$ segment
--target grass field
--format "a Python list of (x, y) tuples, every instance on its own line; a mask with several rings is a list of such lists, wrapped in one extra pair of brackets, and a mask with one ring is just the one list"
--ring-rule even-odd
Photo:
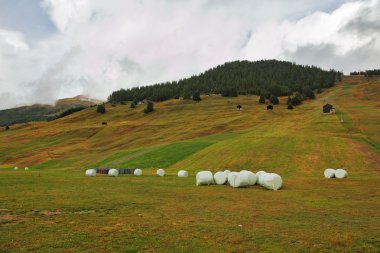
[[(380, 82), (359, 77), (345, 77), (342, 83), (291, 111), (286, 109), (284, 97), (273, 112), (265, 110), (265, 105), (259, 105), (257, 96), (240, 96), (236, 98), (223, 98), (219, 96), (205, 96), (200, 103), (178, 100), (173, 100), (155, 104), (155, 112), (144, 116), (143, 105), (134, 110), (127, 105), (107, 106), (107, 113), (103, 115), (96, 114), (96, 108), (90, 108), (53, 122), (38, 122), (12, 127), (10, 131), (0, 131), (0, 252), (248, 252), (380, 252), (380, 99)], [(199, 170), (219, 171), (226, 169), (235, 170), (248, 169), (253, 171), (264, 170), (279, 173), (284, 179), (284, 188), (275, 192), (256, 186), (245, 189), (236, 189), (226, 186), (195, 187), (194, 175)], [(116, 178), (101, 176), (90, 178), (84, 177), (84, 169), (98, 166), (109, 167), (138, 167), (143, 169), (145, 175), (138, 177), (124, 175)], [(323, 170), (328, 167), (348, 169), (349, 176), (346, 180), (323, 179)], [(322, 106), (326, 101), (337, 108), (336, 115), (322, 115)], [(182, 179), (175, 177), (179, 168), (190, 171), (189, 178)], [(154, 175), (158, 167), (164, 167), (169, 175), (162, 178)], [(30, 166), (30, 171), (12, 171), (13, 166)], [(236, 104), (243, 105), (243, 111), (235, 111)]]

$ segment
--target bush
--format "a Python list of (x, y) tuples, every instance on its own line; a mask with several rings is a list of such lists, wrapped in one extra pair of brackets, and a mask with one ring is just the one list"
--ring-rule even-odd
[(133, 101), (130, 106), (130, 108), (135, 108), (136, 106), (136, 105)]
[(123, 101), (121, 101), (120, 103), (121, 105), (125, 105), (127, 104)]
[(7, 125), (5, 128), (5, 130), (9, 130), (11, 128)]
[(199, 92), (195, 92), (192, 97), (194, 101), (198, 102), (201, 101), (200, 93)]
[(317, 90), (318, 95), (319, 94), (323, 92), (324, 91), (320, 88), (318, 89)]
[(154, 106), (153, 102), (149, 101), (148, 100), (147, 107), (144, 109), (144, 113), (147, 114), (154, 111)]
[(263, 94), (261, 94), (259, 99), (259, 103), (261, 103), (265, 104), (265, 95)]
[(97, 111), (98, 113), (102, 113), (102, 114), (106, 113), (105, 104), (103, 103), (104, 104), (99, 104), (97, 107)]
[(290, 103), (289, 102), (287, 109), (291, 109), (290, 110), (294, 108), (292, 104)]
[(300, 93), (296, 93), (291, 99), (290, 103), (294, 106), (300, 105), (302, 102), (303, 101), (307, 98), (306, 97), (305, 95)]
[(271, 103), (275, 105), (278, 104), (279, 104), (279, 100), (277, 96), (271, 95), (270, 94), (270, 98), (269, 98)]

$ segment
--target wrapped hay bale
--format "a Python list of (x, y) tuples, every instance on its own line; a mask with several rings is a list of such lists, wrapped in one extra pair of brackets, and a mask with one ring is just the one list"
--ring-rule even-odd
[(163, 176), (165, 175), (165, 170), (163, 169), (158, 169), (156, 173), (157, 173), (157, 175), (162, 177)]
[(283, 184), (282, 178), (278, 174), (272, 173), (265, 173), (260, 176), (260, 181), (261, 179), (262, 184), (265, 188), (273, 190), (277, 190), (281, 188)]
[(221, 185), (226, 184), (228, 178), (227, 177), (227, 173), (223, 172), (219, 172), (221, 171), (215, 173), (213, 179), (214, 177), (214, 180), (217, 185)]
[(108, 172), (108, 176), (118, 177), (117, 176), (119, 175), (119, 171), (116, 169), (110, 169)]
[(18, 170), (19, 168), (18, 167), (14, 167), (14, 170)]
[(264, 171), (260, 171), (256, 173), (257, 179), (257, 183), (262, 186), (263, 186), (263, 184), (262, 179), (264, 175), (268, 174), (268, 173)]
[(96, 176), (96, 170), (94, 169), (87, 169), (85, 173), (86, 176), (94, 176), (92, 177)]
[(347, 171), (343, 169), (339, 169), (335, 170), (335, 177), (339, 179), (346, 178), (348, 175)]
[(248, 181), (248, 185), (251, 186), (255, 185), (257, 181), (257, 177), (253, 172), (244, 170), (239, 173), (243, 174), (246, 178), (247, 176)]
[(335, 170), (330, 168), (329, 168), (325, 170), (324, 173), (325, 178), (334, 178), (335, 176)]
[(178, 170), (178, 177), (188, 177), (188, 172), (184, 170), (180, 170), (179, 172)]
[(243, 173), (232, 172), (228, 174), (228, 181), (230, 185), (231, 186), (235, 188), (240, 187), (245, 187), (249, 185), (249, 183), (248, 176)]
[(229, 170), (224, 170), (224, 172), (228, 177), (229, 172), (230, 173), (232, 172)]
[(25, 167), (24, 170), (27, 171), (30, 169), (27, 167)]
[(209, 171), (201, 171), (196, 174), (196, 184), (197, 186), (202, 185), (210, 185), (214, 184), (213, 176), (211, 172)]
[(134, 171), (134, 175), (137, 176), (141, 176), (143, 172), (142, 171), (141, 169), (135, 169)]

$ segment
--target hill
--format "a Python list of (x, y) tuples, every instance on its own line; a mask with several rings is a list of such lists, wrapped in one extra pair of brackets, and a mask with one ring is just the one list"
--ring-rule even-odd
[[(280, 105), (275, 105), (273, 111), (266, 111), (266, 105), (258, 104), (258, 96), (250, 95), (228, 98), (218, 95), (202, 96), (201, 102), (178, 99), (155, 103), (155, 112), (143, 114), (144, 104), (133, 109), (128, 105), (106, 106), (107, 112), (103, 114), (96, 113), (96, 108), (89, 108), (51, 122), (34, 122), (12, 126), (10, 130), (0, 130), (0, 223), (0, 248), (6, 251), (39, 251), (106, 252), (169, 252), (305, 252), (377, 252), (379, 247), (378, 232), (380, 221), (378, 209), (380, 202), (379, 176), (380, 172), (380, 100), (380, 81), (371, 81), (361, 76), (343, 77), (343, 81), (292, 110), (286, 109), (286, 97), (280, 97)], [(245, 169), (256, 171), (263, 170), (279, 173), (284, 178), (284, 188), (276, 192), (266, 190), (257, 186), (238, 190), (227, 186), (196, 187), (194, 176), (198, 170), (218, 171), (224, 169), (236, 170)], [(140, 177), (128, 175), (112, 178), (101, 175), (91, 179), (84, 176), (84, 168), (101, 167), (140, 167), (145, 173)], [(341, 180), (323, 178), (323, 170), (328, 167), (348, 169), (349, 178)], [(332, 103), (337, 110), (336, 114), (322, 115), (322, 105)], [(176, 173), (180, 169), (189, 170), (189, 178), (177, 178)], [(160, 167), (166, 168), (167, 176), (157, 177), (154, 170)], [(13, 166), (30, 166), (30, 171), (12, 171)], [(244, 107), (242, 111), (235, 110), (238, 103)]]
[(108, 99), (111, 102), (116, 102), (148, 99), (154, 101), (163, 101), (178, 97), (191, 97), (195, 92), (199, 92), (203, 94), (222, 94), (225, 96), (236, 96), (235, 94), (265, 95), (268, 99), (270, 95), (279, 96), (293, 95), (296, 92), (303, 94), (307, 97), (311, 96), (313, 90), (327, 88), (333, 86), (336, 80), (341, 78), (341, 73), (333, 70), (326, 71), (314, 66), (305, 66), (285, 61), (269, 60), (263, 60), (254, 62), (246, 61), (239, 61), (229, 62), (208, 70), (201, 74), (177, 81), (162, 83), (149, 86), (137, 87), (125, 90), (123, 89), (113, 92)]
[(37, 104), (29, 106), (24, 106), (10, 109), (0, 110), (0, 126), (4, 126), (9, 125), (20, 123), (24, 123), (32, 121), (45, 121), (71, 108), (82, 107), (88, 107), (95, 104), (99, 103), (101, 101), (97, 100), (88, 98), (82, 95), (71, 98), (58, 99), (55, 105), (51, 105)]

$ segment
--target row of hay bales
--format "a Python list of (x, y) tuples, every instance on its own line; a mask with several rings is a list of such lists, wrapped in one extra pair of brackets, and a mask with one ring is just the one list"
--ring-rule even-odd
[[(144, 172), (140, 169), (88, 169), (85, 171), (85, 175), (94, 177), (98, 174), (105, 174), (109, 176), (116, 177), (120, 175), (118, 174), (133, 174), (136, 176), (141, 176), (143, 173)], [(162, 169), (158, 169), (157, 171), (157, 175), (162, 176), (166, 175), (165, 174), (165, 171)]]
[[(16, 166), (15, 168), (14, 166), (14, 169), (15, 171), (20, 169)], [(25, 171), (29, 170), (29, 167), (25, 167), (24, 169)]]
[[(141, 176), (143, 173), (144, 172), (140, 169), (133, 169), (133, 170), (133, 173), (119, 173), (121, 172), (120, 170), (122, 169), (87, 169), (85, 173), (86, 176), (95, 176), (98, 174), (106, 174), (109, 176), (119, 176), (119, 174), (133, 174), (136, 176)], [(178, 177), (188, 177), (188, 172), (184, 170), (180, 170), (179, 172), (178, 170)], [(158, 169), (156, 172), (157, 175), (162, 177), (165, 176), (166, 173), (164, 169)], [(122, 170), (128, 170), (126, 169), (124, 169)], [(132, 170), (132, 169), (128, 169), (129, 170)]]
[(282, 177), (275, 173), (268, 173), (264, 171), (260, 171), (255, 174), (251, 171), (243, 170), (239, 172), (232, 172), (228, 170), (216, 172), (213, 176), (212, 171), (201, 171), (197, 173), (196, 178), (196, 186), (205, 185), (211, 185), (215, 184), (220, 185), (229, 185), (232, 187), (236, 188), (252, 186), (258, 184), (268, 189), (273, 190), (277, 190), (281, 188), (283, 184)]
[(347, 177), (348, 175), (347, 171), (343, 169), (335, 169), (329, 168), (325, 170), (324, 173), (325, 178), (335, 178), (342, 179)]

